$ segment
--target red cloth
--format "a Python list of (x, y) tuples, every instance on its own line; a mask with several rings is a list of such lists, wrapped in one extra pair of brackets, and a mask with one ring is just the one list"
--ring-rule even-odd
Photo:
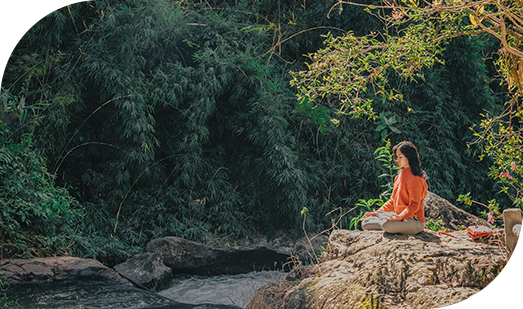
[(476, 225), (474, 226), (469, 226), (467, 229), (467, 235), (473, 238), (473, 240), (476, 240), (480, 238), (485, 239), (491, 236), (492, 236), (493, 232), (492, 230), (485, 226), (480, 225)]
[(395, 213), (400, 215), (405, 220), (412, 216), (415, 216), (419, 218), (420, 222), (425, 223), (424, 208), (423, 202), (427, 194), (428, 188), (425, 178), (413, 175), (410, 168), (403, 168), (395, 178), (393, 191), (390, 200), (385, 203), (379, 210), (389, 212), (395, 211)]

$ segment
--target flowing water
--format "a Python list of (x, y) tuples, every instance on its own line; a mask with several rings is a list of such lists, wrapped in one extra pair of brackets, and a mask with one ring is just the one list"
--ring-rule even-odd
[(170, 287), (158, 293), (160, 295), (172, 299), (176, 301), (195, 305), (202, 304), (219, 304), (233, 306), (230, 308), (245, 308), (251, 301), (254, 297), (256, 291), (271, 281), (281, 281), (284, 274), (278, 271), (263, 271), (261, 272), (252, 272), (247, 274), (231, 275), (226, 275), (210, 277), (192, 276), (181, 276), (174, 278)]
[(174, 278), (170, 286), (160, 292), (155, 293), (128, 286), (116, 285), (98, 279), (84, 279), (73, 281), (64, 281), (38, 285), (29, 284), (10, 289), (7, 294), (9, 298), (19, 305), (12, 308), (50, 309), (92, 309), (96, 308), (113, 309), (127, 308), (132, 309), (234, 309), (245, 308), (252, 299), (257, 290), (272, 281), (281, 280), (283, 275), (277, 271), (264, 271), (238, 275), (226, 275), (210, 277), (190, 276), (179, 276)]

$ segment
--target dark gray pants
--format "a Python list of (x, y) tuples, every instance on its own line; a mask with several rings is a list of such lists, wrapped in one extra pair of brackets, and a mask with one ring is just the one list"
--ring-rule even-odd
[(403, 221), (391, 221), (386, 219), (395, 213), (391, 212), (376, 211), (376, 217), (373, 216), (365, 218), (362, 222), (362, 226), (363, 230), (383, 230), (389, 233), (417, 234), (424, 230), (425, 224), (421, 222), (418, 218), (413, 216)]

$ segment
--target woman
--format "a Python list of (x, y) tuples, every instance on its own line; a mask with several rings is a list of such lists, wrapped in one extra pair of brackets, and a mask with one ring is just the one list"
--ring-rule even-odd
[(428, 187), (426, 182), (427, 176), (420, 166), (419, 155), (415, 146), (410, 142), (402, 142), (393, 147), (393, 153), (396, 164), (401, 170), (394, 180), (394, 186), (392, 194), (389, 200), (375, 212), (365, 213), (362, 225), (363, 230), (383, 230), (390, 233), (416, 234), (422, 232), (425, 226), (424, 206), (423, 202), (427, 194)]

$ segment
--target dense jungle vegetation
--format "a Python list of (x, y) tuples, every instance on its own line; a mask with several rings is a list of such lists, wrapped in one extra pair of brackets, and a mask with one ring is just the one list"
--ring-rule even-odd
[[(286, 0), (170, 1), (156, 0), (85, 1), (62, 8), (41, 20), (23, 37), (12, 54), (3, 76), (0, 103), (0, 198), (3, 215), (0, 219), (1, 257), (67, 254), (94, 258), (110, 264), (141, 251), (145, 243), (154, 238), (171, 235), (208, 243), (219, 237), (243, 237), (259, 231), (271, 238), (279, 228), (314, 233), (330, 228), (334, 222), (345, 228), (363, 209), (352, 209), (359, 200), (379, 197), (390, 178), (377, 177), (388, 172), (373, 155), (388, 139), (393, 144), (407, 139), (416, 144), (429, 179), (429, 190), (453, 202), (462, 193), (470, 192), (477, 200), (504, 199), (497, 184), (488, 177), (489, 160), (478, 161), (479, 147), (467, 144), (475, 140), (470, 127), (480, 122), (484, 111), (495, 111), (501, 107), (505, 93), (493, 64), (499, 43), (487, 36), (458, 37), (446, 42), (445, 63), (423, 69), (424, 79), (414, 83), (391, 75), (390, 82), (406, 96), (400, 102), (376, 96), (370, 89), (366, 95), (381, 103), (374, 106), (378, 121), (338, 114), (336, 101), (297, 106), (296, 89), (290, 85), (291, 72), (305, 69), (306, 55), (323, 47), (326, 34), (339, 35), (351, 31), (359, 35), (381, 30), (381, 22), (357, 6), (345, 6), (328, 14), (336, 1)], [(462, 205), (465, 210), (479, 215), (479, 207)], [(306, 206), (307, 216), (300, 214)]]

